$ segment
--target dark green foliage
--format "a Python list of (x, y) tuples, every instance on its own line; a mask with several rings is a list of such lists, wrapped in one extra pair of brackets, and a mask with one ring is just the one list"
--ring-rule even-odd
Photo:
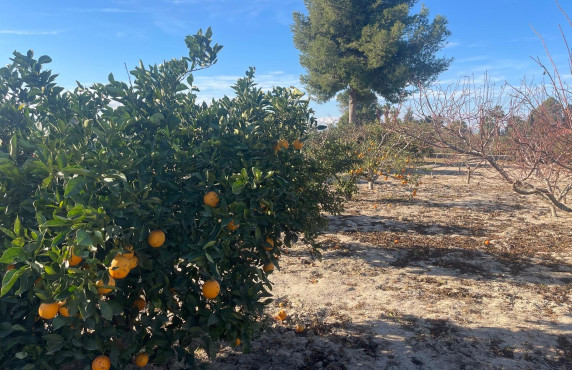
[(350, 113), (357, 97), (375, 93), (391, 102), (399, 101), (408, 94), (407, 88), (414, 84), (427, 84), (448, 67), (450, 59), (436, 57), (436, 53), (443, 47), (446, 39), (450, 34), (446, 27), (447, 20), (439, 15), (430, 22), (428, 9), (423, 7), (418, 14), (409, 14), (417, 0), (304, 0), (308, 14), (294, 13), (294, 23), (292, 27), (295, 45), (300, 51), (300, 63), (308, 71), (301, 79), (311, 94), (321, 101), (327, 101), (341, 91), (349, 91), (350, 100)]
[[(303, 140), (316, 125), (301, 91), (278, 87), (266, 93), (255, 86), (253, 68), (233, 86), (236, 98), (225, 97), (207, 104), (197, 104), (190, 73), (212, 65), (221, 46), (211, 44), (211, 30), (186, 38), (190, 56), (146, 67), (142, 63), (132, 71), (133, 84), (116, 81), (110, 73), (108, 82), (65, 92), (53, 82), (56, 76), (42, 68), (50, 57), (35, 59), (32, 52), (15, 54), (11, 64), (0, 69), (0, 278), (0, 368), (18, 369), (84, 368), (98, 354), (108, 354), (114, 368), (123, 368), (139, 350), (150, 354), (153, 363), (176, 359), (191, 367), (195, 348), (202, 347), (213, 357), (221, 340), (233, 343), (240, 338), (246, 351), (260, 326), (264, 306), (271, 302), (271, 284), (261, 266), (270, 262), (279, 267), (279, 253), (300, 238), (311, 244), (324, 222), (321, 212), (339, 210), (339, 197), (324, 184), (329, 172), (294, 146), (275, 152), (274, 147), (279, 140)], [(109, 262), (131, 245), (140, 263), (106, 296), (99, 296), (95, 282), (101, 279), (107, 283)], [(39, 303), (65, 300), (71, 317), (56, 316), (53, 320), (37, 319)], [(220, 281), (221, 293), (209, 301), (201, 293), (201, 284), (210, 278)], [(166, 232), (166, 244), (160, 248), (150, 248), (145, 239), (155, 228)], [(203, 194), (214, 190), (221, 200), (217, 208), (203, 204)], [(148, 306), (141, 312), (132, 305), (137, 297), (144, 297)], [(79, 266), (69, 266), (71, 250), (83, 259)], [(275, 239), (275, 248), (265, 250), (267, 237)], [(232, 220), (237, 230), (226, 227)]]

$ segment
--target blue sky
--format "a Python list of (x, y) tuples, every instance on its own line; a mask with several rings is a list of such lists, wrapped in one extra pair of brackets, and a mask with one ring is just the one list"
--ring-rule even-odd
[[(219, 56), (219, 61), (213, 68), (195, 73), (195, 83), (199, 88), (204, 99), (230, 94), (228, 87), (251, 66), (256, 67), (258, 84), (266, 89), (274, 85), (302, 87), (298, 78), (304, 71), (299, 64), (298, 52), (293, 45), (290, 28), (293, 11), (305, 11), (303, 0), (102, 0), (96, 1), (24, 0), (20, 2), (3, 1), (0, 17), (0, 56), (2, 64), (8, 63), (14, 49), (22, 52), (33, 49), (37, 57), (46, 54), (54, 58), (50, 68), (61, 76), (57, 80), (62, 87), (73, 88), (76, 80), (88, 85), (94, 82), (106, 82), (111, 71), (118, 80), (127, 80), (124, 63), (131, 69), (141, 60), (147, 65), (188, 54), (183, 39), (201, 28), (212, 27), (215, 41), (224, 46)], [(543, 36), (557, 62), (567, 67), (566, 50), (558, 25), (562, 26), (572, 45), (572, 30), (553, 0), (429, 0), (422, 2), (429, 8), (431, 16), (439, 14), (447, 17), (452, 34), (441, 54), (455, 59), (449, 70), (438, 77), (441, 83), (450, 83), (462, 76), (474, 75), (477, 79), (487, 72), (492, 81), (518, 83), (525, 76), (529, 79), (540, 75), (538, 66), (530, 57), (540, 57), (547, 62), (543, 46), (532, 27)], [(336, 102), (312, 105), (318, 117), (337, 117), (339, 113)], [(559, 0), (571, 17), (572, 7), (569, 0)]]

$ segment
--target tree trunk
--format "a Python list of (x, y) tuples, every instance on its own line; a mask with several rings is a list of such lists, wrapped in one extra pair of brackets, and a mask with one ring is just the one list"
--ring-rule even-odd
[(370, 181), (368, 181), (368, 186), (369, 190), (373, 190), (374, 188), (374, 181), (372, 180)]
[(353, 89), (350, 86), (349, 97), (349, 124), (356, 124), (357, 116), (357, 91)]

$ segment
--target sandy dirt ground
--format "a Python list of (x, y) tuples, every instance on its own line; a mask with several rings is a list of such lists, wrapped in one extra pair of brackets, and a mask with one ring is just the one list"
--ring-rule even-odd
[[(281, 270), (272, 274), (275, 302), (268, 307), (268, 328), (261, 337), (253, 341), (251, 353), (243, 354), (239, 348), (224, 346), (215, 360), (201, 365), (208, 369), (565, 369), (572, 368), (572, 217), (551, 218), (548, 206), (535, 199), (518, 195), (494, 179), (495, 175), (486, 168), (480, 169), (468, 185), (454, 166), (430, 165), (415, 198), (397, 182), (378, 181), (373, 191), (368, 190), (366, 184), (360, 184), (360, 192), (341, 215), (331, 216), (328, 229), (319, 239), (324, 248), (322, 260), (312, 260), (306, 246), (297, 245), (281, 258)], [(282, 308), (289, 317), (281, 322), (271, 319)], [(295, 331), (296, 325), (304, 325), (301, 334)]]

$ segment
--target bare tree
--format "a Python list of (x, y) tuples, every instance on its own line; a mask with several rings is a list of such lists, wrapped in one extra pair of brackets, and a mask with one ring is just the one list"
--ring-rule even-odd
[(536, 195), (546, 200), (550, 206), (552, 215), (556, 216), (557, 209), (570, 213), (572, 209), (566, 203), (566, 195), (572, 188), (572, 118), (571, 109), (567, 102), (569, 91), (561, 79), (553, 79), (558, 73), (557, 68), (549, 73), (552, 83), (535, 86), (524, 84), (518, 87), (504, 85), (498, 88), (485, 76), (481, 82), (469, 77), (451, 86), (439, 88), (421, 88), (413, 104), (418, 121), (403, 124), (394, 119), (392, 129), (439, 148), (451, 151), (465, 159), (474, 158), (476, 163), (486, 162), (499, 173), (504, 181), (512, 185), (513, 190), (522, 195)]

